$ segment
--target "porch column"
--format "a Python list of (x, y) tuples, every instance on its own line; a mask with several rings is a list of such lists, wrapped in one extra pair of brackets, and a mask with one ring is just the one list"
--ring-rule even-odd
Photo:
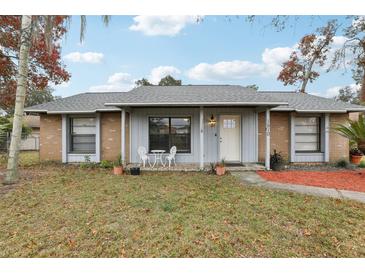
[(121, 158), (124, 165), (125, 161), (125, 157), (126, 153), (125, 146), (125, 120), (126, 114), (125, 109), (122, 109), (121, 114)]
[(200, 169), (203, 169), (204, 167), (204, 109), (202, 105), (200, 108)]
[(100, 122), (101, 124), (100, 117), (100, 112), (97, 112), (96, 115), (96, 134), (95, 138), (96, 150), (95, 149), (96, 155), (96, 162), (100, 162), (101, 158), (101, 137), (100, 139), (101, 133), (101, 129)]
[(67, 163), (67, 116), (66, 114), (62, 114), (62, 138), (61, 143), (62, 141), (62, 148), (61, 146), (62, 152), (62, 163)]
[(329, 162), (329, 148), (330, 148), (329, 144), (329, 140), (330, 124), (330, 114), (328, 113), (325, 114), (324, 129), (324, 162)]
[(265, 128), (266, 138), (265, 159), (265, 167), (268, 171), (270, 168), (270, 109), (266, 109), (265, 116)]

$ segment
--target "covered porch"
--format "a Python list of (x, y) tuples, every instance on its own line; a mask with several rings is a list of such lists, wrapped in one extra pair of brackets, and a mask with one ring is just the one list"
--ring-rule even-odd
[[(161, 172), (168, 171), (185, 172), (189, 172), (200, 171), (201, 169), (200, 164), (177, 163), (176, 165), (172, 165), (169, 169), (168, 165), (163, 166), (161, 165), (157, 165), (153, 167), (146, 165), (146, 167), (140, 166), (141, 171), (156, 171)], [(247, 163), (245, 164), (241, 164), (229, 165), (225, 167), (226, 171), (234, 172), (247, 171), (252, 171), (265, 170), (265, 166), (263, 164), (251, 163)], [(207, 172), (211, 168), (209, 164), (205, 164), (203, 169)], [(137, 166), (136, 165), (131, 163), (126, 165), (127, 169)]]
[[(153, 149), (163, 149), (167, 155), (172, 145), (176, 145), (178, 149), (176, 156), (176, 166), (166, 167), (160, 166), (152, 170), (195, 170), (208, 168), (210, 164), (224, 160), (228, 165), (228, 169), (248, 170), (270, 169), (270, 110), (273, 106), (233, 106), (201, 106), (189, 107), (185, 106), (173, 107), (121, 107), (121, 154), (122, 160), (132, 166), (141, 163), (137, 150), (141, 146), (146, 148), (150, 161), (154, 161)], [(258, 115), (261, 111), (265, 113), (265, 165), (258, 165)], [(128, 117), (129, 131), (125, 131), (126, 117)], [(148, 164), (144, 170), (151, 170)], [(126, 138), (130, 140), (129, 144), (125, 143)]]

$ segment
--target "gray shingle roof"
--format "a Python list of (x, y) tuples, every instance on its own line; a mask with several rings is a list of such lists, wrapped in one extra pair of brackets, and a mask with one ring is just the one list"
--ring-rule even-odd
[(119, 111), (118, 106), (174, 106), (178, 105), (183, 106), (204, 105), (208, 106), (212, 105), (231, 105), (253, 106), (266, 105), (274, 107), (274, 110), (291, 111), (345, 112), (348, 111), (365, 111), (365, 107), (336, 101), (332, 99), (325, 98), (312, 95), (293, 92), (257, 92), (254, 90), (235, 85), (188, 85), (184, 86), (145, 86), (133, 89), (129, 92), (84, 93), (64, 98), (51, 102), (26, 108), (26, 112), (68, 113), (75, 113), (103, 111)]
[(305, 93), (291, 92), (272, 92), (269, 91), (265, 92), (261, 92), (259, 93), (273, 95), (280, 100), (285, 100), (289, 103), (285, 106), (281, 106), (274, 108), (274, 110), (293, 111), (291, 110), (306, 112), (306, 111), (331, 112), (336, 112), (357, 111), (365, 111), (365, 107), (363, 106), (352, 104), (347, 103), (328, 98), (313, 95)]
[(269, 94), (261, 94), (252, 89), (236, 85), (187, 85), (185, 86), (144, 86), (136, 88), (124, 94), (120, 94), (120, 98), (116, 98), (116, 100), (106, 102), (106, 105), (134, 106), (157, 105), (163, 106), (166, 105), (184, 105), (188, 106), (195, 105), (272, 105), (288, 104), (283, 100), (279, 100)]
[(27, 112), (83, 112), (92, 112), (104, 110), (107, 111), (120, 110), (120, 108), (112, 106), (106, 106), (103, 104), (107, 101), (112, 101), (120, 97), (120, 92), (108, 92), (104, 93), (83, 93), (63, 98), (50, 102), (29, 107), (24, 110)]

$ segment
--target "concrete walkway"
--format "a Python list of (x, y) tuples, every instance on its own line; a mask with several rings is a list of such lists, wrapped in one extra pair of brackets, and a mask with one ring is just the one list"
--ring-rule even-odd
[(260, 176), (254, 172), (231, 172), (231, 174), (240, 178), (242, 182), (249, 185), (266, 187), (269, 188), (274, 189), (291, 191), (300, 193), (305, 194), (318, 196), (329, 197), (340, 199), (347, 199), (354, 200), (360, 202), (365, 203), (365, 192), (360, 192), (344, 190), (340, 190), (332, 188), (326, 188), (293, 184), (280, 183), (271, 181), (267, 181)]

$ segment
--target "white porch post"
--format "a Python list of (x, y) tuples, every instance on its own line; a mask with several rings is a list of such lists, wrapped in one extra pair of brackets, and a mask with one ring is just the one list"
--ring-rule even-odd
[(125, 122), (126, 114), (125, 109), (122, 109), (121, 116), (121, 158), (124, 165), (125, 161), (126, 152), (125, 148), (125, 141), (126, 137), (125, 130)]
[(270, 168), (270, 109), (266, 109), (265, 116), (265, 128), (266, 138), (265, 159), (265, 167), (268, 171)]
[(200, 169), (203, 169), (204, 167), (204, 109), (202, 105), (200, 108)]
[(62, 114), (62, 142), (61, 146), (62, 152), (62, 163), (67, 163), (67, 116), (66, 114)]
[(96, 150), (95, 149), (96, 155), (96, 162), (100, 162), (101, 158), (101, 142), (100, 137), (101, 133), (100, 132), (101, 128), (100, 123), (100, 112), (97, 112), (96, 115), (96, 136), (95, 140)]
[(324, 152), (324, 162), (329, 162), (329, 148), (330, 148), (329, 144), (329, 140), (330, 122), (330, 114), (328, 113), (325, 114), (325, 118), (324, 127), (325, 127), (324, 132), (324, 147), (325, 145)]

